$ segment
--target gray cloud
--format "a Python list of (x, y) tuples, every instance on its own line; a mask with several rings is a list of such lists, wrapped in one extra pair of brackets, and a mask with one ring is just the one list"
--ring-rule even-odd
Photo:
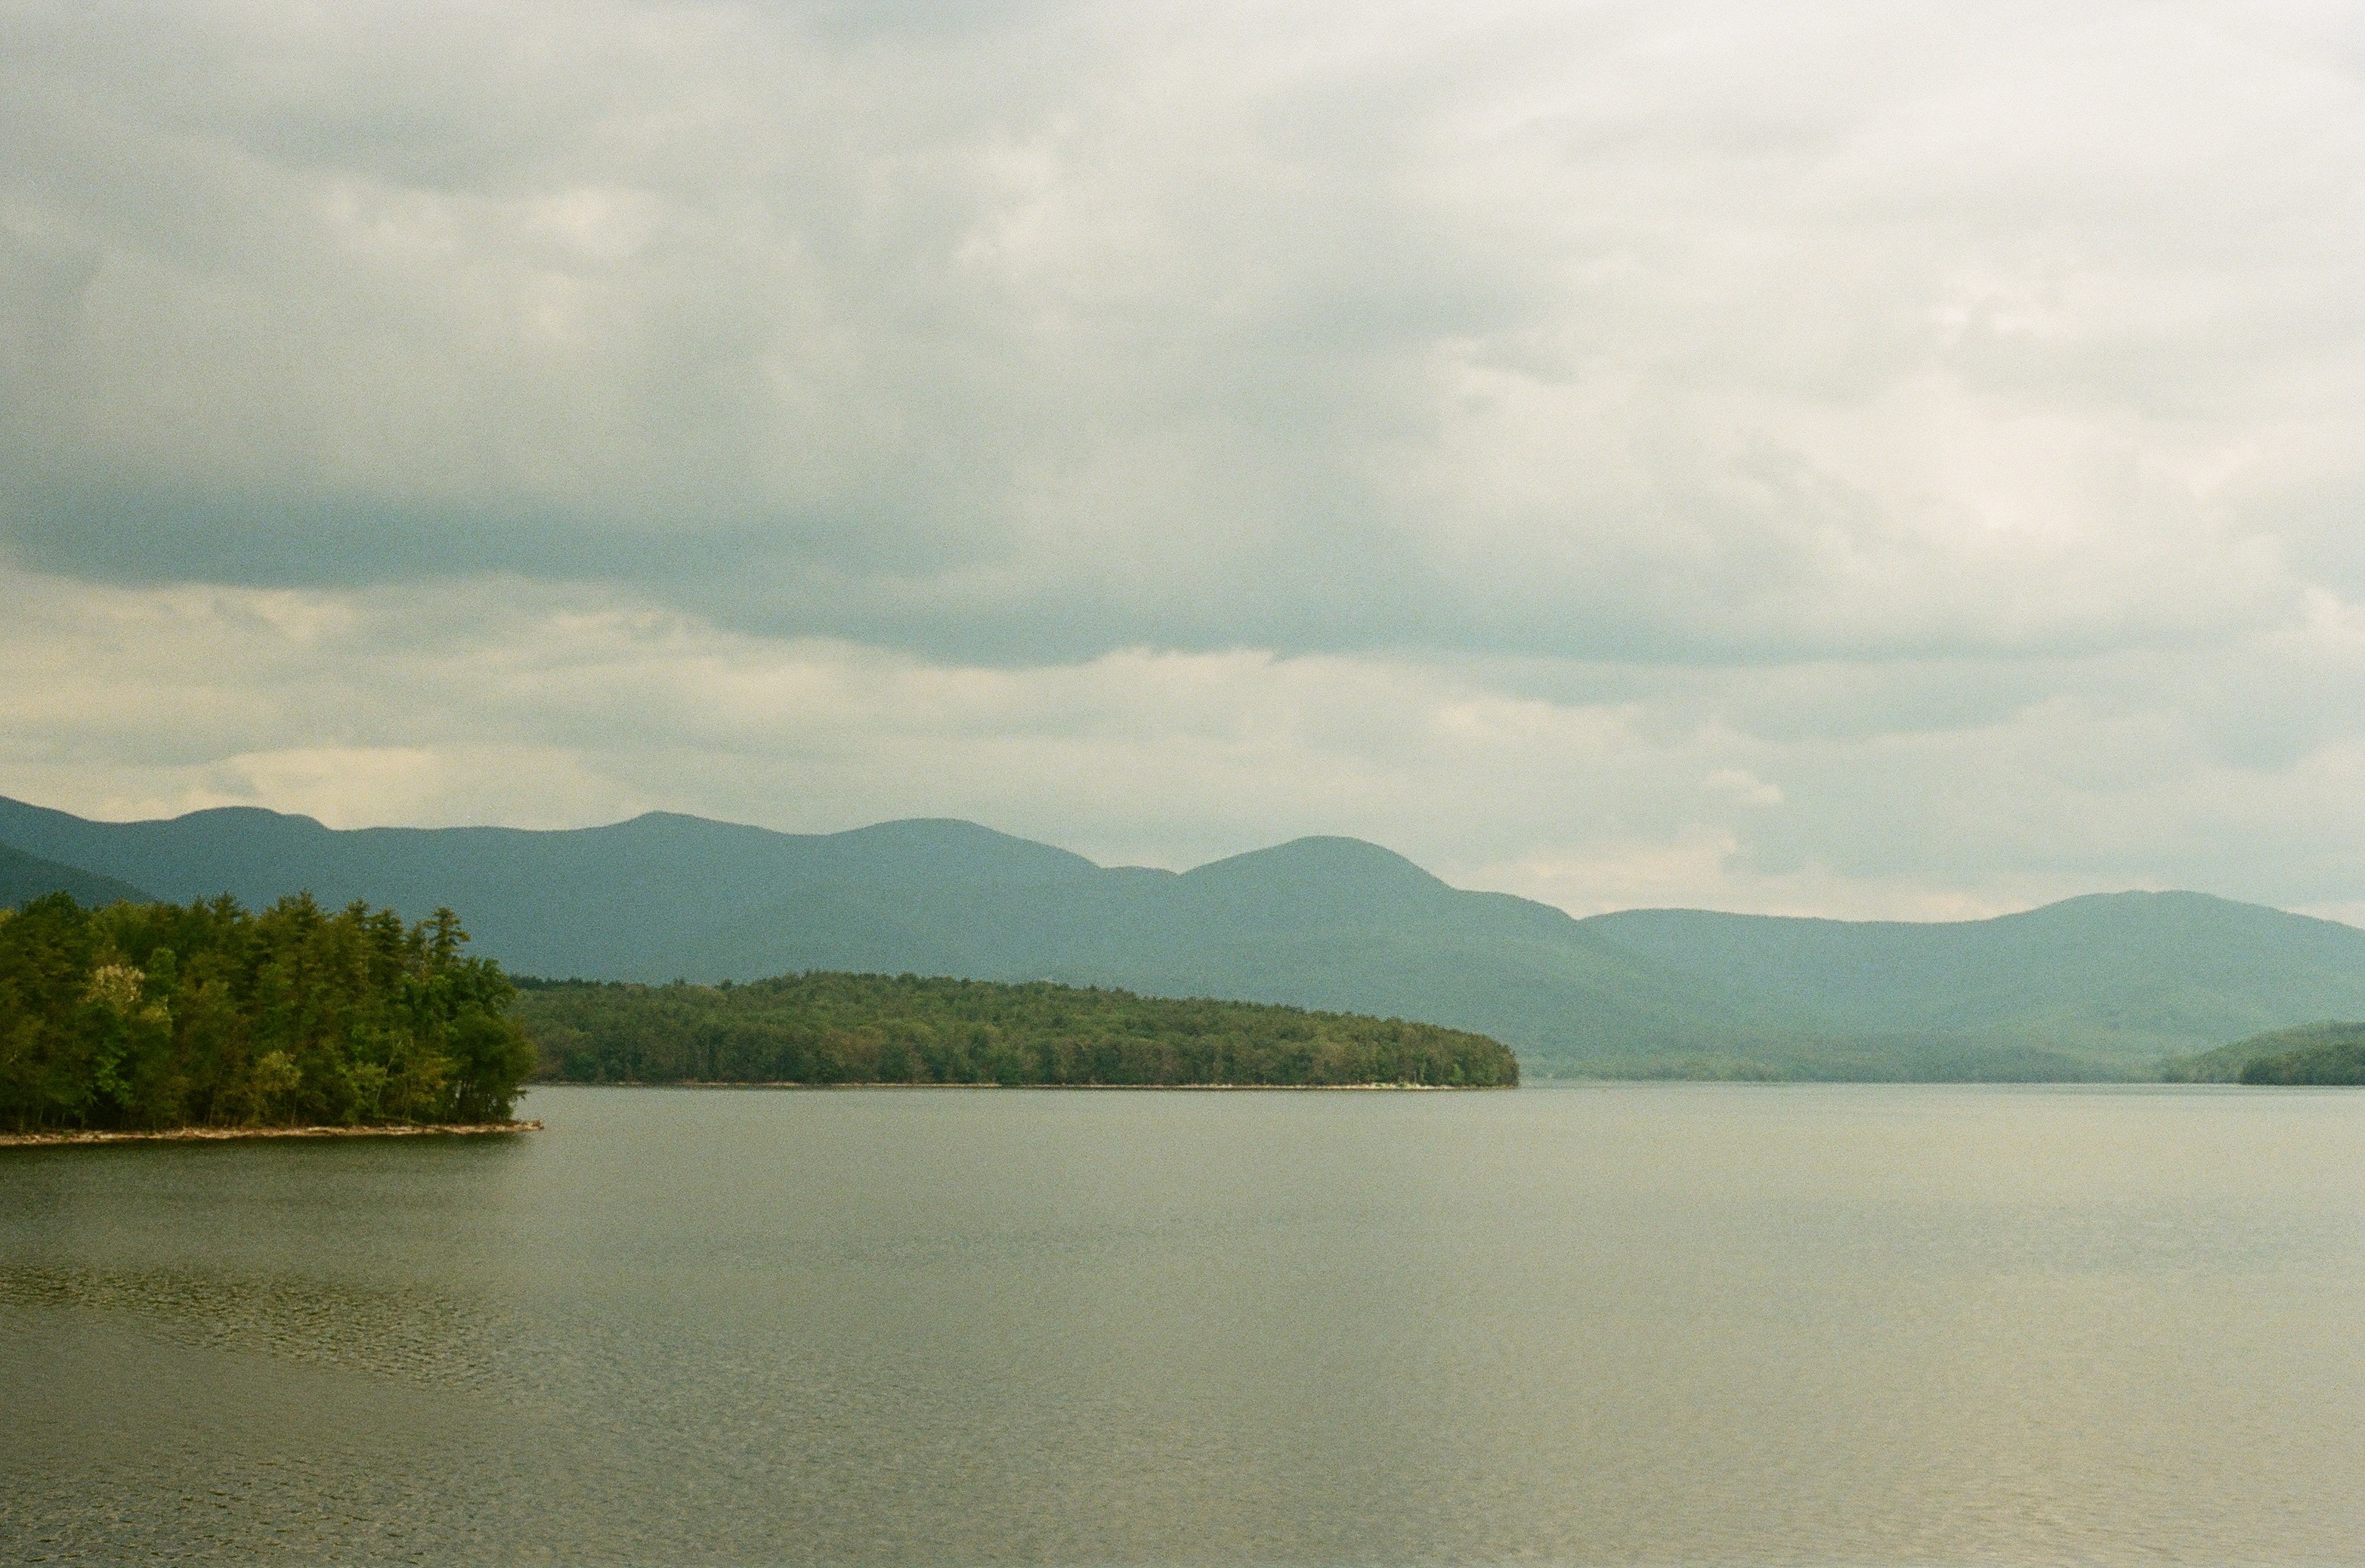
[(2220, 629), (2284, 613), (2325, 530), (2278, 544), (2275, 498), (2353, 487), (2359, 300), (2350, 280), (2360, 116), (2353, 62), (2299, 14), (2256, 30), (2207, 8), (1956, 17), (1839, 6), (1776, 14), (1717, 6), (1463, 12), (999, 10), (938, 27), (930, 8), (523, 6), (430, 12), (183, 6), (144, 28), (77, 8), (20, 10), (7, 38), (7, 421), (36, 459), (6, 522), (23, 559), (80, 575), (322, 585), (496, 570), (630, 586), (737, 625), (1004, 658), (1068, 658), (1115, 646), (1419, 647), (1663, 657), (2090, 645)]
[[(687, 804), (801, 826), (938, 809), (1168, 862), (1294, 831), (1371, 831), (1477, 877), (1587, 905), (1614, 897), (1935, 912), (2160, 876), (2345, 908), (2365, 869), (2337, 816), (2361, 743), (2351, 607), (2365, 596), (2364, 54), (2339, 6), (2192, 5), (1932, 9), (1840, 3), (1172, 7), (549, 4), (315, 7), (252, 3), (128, 8), (18, 5), (0, 21), (0, 573), (25, 599), (238, 641), (244, 616), (373, 626), (383, 604), (459, 638), (414, 714), (424, 655), (402, 637), (254, 633), (241, 678), (189, 697), (189, 723), (110, 677), (95, 732), (61, 708), (26, 709), (8, 781), (94, 804), (252, 798), (416, 815)], [(9, 657), (73, 690), (68, 634), (17, 631)], [(958, 753), (970, 794), (905, 787), (932, 747)], [(489, 604), (531, 605), (554, 666), (496, 629)], [(1087, 782), (1037, 811), (1026, 792), (1045, 767)], [(501, 782), (528, 757), (575, 782), (555, 791)], [(705, 717), (650, 730), (636, 701)]]

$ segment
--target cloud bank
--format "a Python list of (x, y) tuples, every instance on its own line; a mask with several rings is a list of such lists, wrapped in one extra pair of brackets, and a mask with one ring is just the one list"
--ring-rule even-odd
[(319, 7), (12, 7), (0, 28), (0, 543), (7, 561), (0, 790), (111, 814), (242, 798), (353, 821), (585, 822), (654, 804), (813, 828), (921, 811), (973, 816), (1108, 857), (1173, 864), (1311, 830), (1378, 836), (1459, 879), (1589, 908), (1664, 901), (1851, 913), (1972, 913), (2100, 886), (2183, 884), (2323, 910), (2365, 910), (2359, 603), (2365, 600), (2365, 33), (2337, 6), (1917, 8), (1849, 4), (1171, 7), (522, 4)]

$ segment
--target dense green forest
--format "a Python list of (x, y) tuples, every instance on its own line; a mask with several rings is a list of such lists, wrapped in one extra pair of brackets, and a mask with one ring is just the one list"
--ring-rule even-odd
[(734, 987), (522, 980), (515, 1014), (539, 1046), (541, 1077), (593, 1082), (995, 1083), (1008, 1085), (1331, 1085), (1392, 1083), (1479, 1087), (1516, 1085), (1519, 1068), (1507, 1047), (1483, 1036), (1420, 1024), (1231, 1002), (1152, 999), (1114, 990), (813, 971)]
[(2256, 1085), (2365, 1085), (2365, 1023), (2323, 1022), (2258, 1035), (2214, 1050), (2171, 1060), (2162, 1074), (2170, 1082), (2236, 1082)]
[(2326, 1039), (2298, 1048), (2255, 1057), (2244, 1065), (2240, 1081), (2253, 1085), (2365, 1085), (2365, 1028), (2351, 1025), (2346, 1038)]
[(301, 894), (252, 913), (228, 896), (186, 905), (120, 902), (92, 911), (60, 892), (0, 913), (0, 1127), (158, 1129), (184, 1126), (488, 1122), (506, 1118), (532, 1061), (532, 1047), (506, 1013), (515, 991), (496, 963), (465, 955), (466, 935), (448, 909), (416, 925), (358, 903), (332, 914)]

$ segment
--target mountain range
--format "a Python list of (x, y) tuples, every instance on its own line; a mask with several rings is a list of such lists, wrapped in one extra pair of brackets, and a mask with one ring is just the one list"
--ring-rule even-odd
[(1512, 895), (1456, 890), (1390, 850), (1347, 837), (1305, 838), (1180, 872), (1097, 865), (1081, 856), (963, 822), (917, 819), (809, 836), (660, 812), (588, 830), (328, 828), (309, 818), (236, 807), (149, 822), (106, 823), (0, 797), (0, 903), (49, 877), (87, 902), (147, 893), (181, 902), (228, 892), (252, 906), (303, 890), (332, 907), (359, 899), (416, 916), (443, 905), (461, 912), (480, 949), (519, 973), (583, 979), (743, 980), (813, 969), (1115, 985), (1152, 995), (1223, 997), (1411, 1018), (1493, 1035), (1516, 1047), (1531, 1074), (2006, 1080), (2152, 1077), (2163, 1058), (2316, 1019), (2365, 1016), (2365, 930), (2191, 892), (2097, 894), (1990, 920), (1939, 924), (1843, 922), (1664, 909), (1580, 918)]

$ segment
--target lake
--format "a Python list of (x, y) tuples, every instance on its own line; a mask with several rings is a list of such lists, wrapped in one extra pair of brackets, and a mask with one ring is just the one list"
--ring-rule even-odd
[(588, 1563), (2319, 1562), (2365, 1560), (2365, 1092), (2156, 1088), (1618, 1085), (1481, 1093), (536, 1090), (524, 1108), (550, 1130), (525, 1137), (0, 1150), (0, 1556)]

